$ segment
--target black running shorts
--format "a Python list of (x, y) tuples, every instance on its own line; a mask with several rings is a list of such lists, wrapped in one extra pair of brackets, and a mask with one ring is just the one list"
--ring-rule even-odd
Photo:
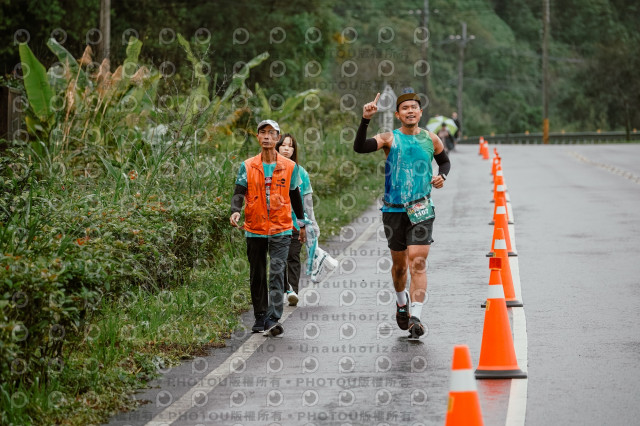
[(434, 218), (422, 222), (416, 225), (412, 224), (406, 212), (383, 212), (382, 219), (386, 238), (388, 242), (388, 246), (391, 250), (398, 251), (405, 251), (409, 245), (429, 245), (434, 241), (432, 237)]

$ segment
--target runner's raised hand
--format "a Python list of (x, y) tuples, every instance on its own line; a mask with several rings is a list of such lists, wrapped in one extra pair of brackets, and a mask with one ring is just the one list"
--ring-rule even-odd
[(371, 102), (364, 105), (363, 110), (363, 118), (367, 119), (371, 119), (373, 116), (377, 111), (377, 103), (380, 97), (380, 93), (378, 92), (374, 101)]

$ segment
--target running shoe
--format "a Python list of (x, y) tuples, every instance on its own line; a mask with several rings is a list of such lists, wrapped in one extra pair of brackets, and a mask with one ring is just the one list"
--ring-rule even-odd
[(405, 330), (409, 329), (409, 321), (410, 317), (408, 304), (401, 306), (397, 305), (396, 318), (397, 323), (400, 329)]
[(405, 330), (409, 329), (409, 322), (410, 314), (409, 309), (410, 301), (409, 294), (405, 289), (406, 298), (407, 302), (404, 306), (399, 306), (396, 301), (397, 312), (396, 310), (396, 320), (398, 325), (400, 329)]
[(285, 331), (282, 326), (276, 319), (270, 317), (265, 320), (264, 325), (264, 331), (263, 336), (269, 336), (274, 337), (281, 334)]
[(409, 339), (419, 339), (423, 334), (424, 336), (425, 330), (424, 325), (422, 325), (419, 318), (415, 317), (411, 317), (409, 320), (409, 333), (410, 331)]
[(264, 313), (260, 313), (255, 315), (255, 322), (252, 328), (252, 332), (257, 333), (262, 332), (264, 331), (265, 315)]

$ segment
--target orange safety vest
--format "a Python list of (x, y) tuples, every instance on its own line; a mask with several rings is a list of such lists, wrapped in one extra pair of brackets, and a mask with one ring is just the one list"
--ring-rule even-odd
[(276, 166), (273, 173), (270, 191), (270, 201), (269, 208), (267, 208), (265, 177), (262, 162), (261, 154), (244, 161), (247, 174), (247, 191), (245, 195), (245, 220), (244, 227), (246, 231), (262, 235), (272, 235), (286, 231), (291, 230), (293, 226), (289, 193), (292, 175), (296, 163), (279, 154), (276, 157)]

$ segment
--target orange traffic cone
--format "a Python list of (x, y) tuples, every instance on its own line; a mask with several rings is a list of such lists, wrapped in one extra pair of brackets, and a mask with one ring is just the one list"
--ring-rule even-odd
[(486, 307), (479, 365), (475, 372), (475, 378), (482, 379), (526, 378), (527, 374), (520, 369), (517, 362), (505, 300), (504, 292), (500, 277), (502, 258), (490, 258), (490, 269), (491, 269)]
[(505, 181), (504, 174), (501, 163), (499, 163), (496, 168), (496, 172), (494, 176), (493, 187), (493, 198), (492, 202), (495, 202), (495, 200), (497, 196), (497, 190), (499, 185), (503, 185), (505, 194), (505, 198), (506, 198), (507, 186)]
[(484, 145), (482, 149), (482, 155), (483, 159), (488, 160), (489, 158), (489, 146), (488, 141), (485, 140)]
[(446, 420), (445, 426), (469, 426), (484, 425), (483, 421), (476, 383), (472, 373), (472, 364), (468, 346), (464, 345), (455, 345), (453, 354), (452, 369), (450, 384), (450, 388)]
[[(499, 197), (504, 201), (505, 206), (508, 200), (507, 195), (507, 187), (502, 176), (496, 175), (496, 180), (498, 184), (496, 185), (492, 200), (489, 201), (494, 204)], [(510, 223), (514, 223), (510, 220), (508, 212), (507, 212), (507, 218)]]
[(501, 159), (494, 147), (494, 155), (495, 153), (492, 163), (492, 169), (491, 174), (494, 178), (494, 182), (495, 180), (496, 170), (501, 161)]
[[(495, 203), (499, 199), (504, 200), (505, 209), (507, 204), (507, 190), (506, 185), (504, 182), (504, 178), (502, 174), (502, 170), (500, 168), (496, 175), (496, 185), (494, 185), (493, 198), (490, 202)], [(506, 213), (507, 220), (510, 225), (514, 223), (509, 216), (508, 210), (506, 209)], [(496, 211), (497, 203), (494, 207), (494, 217)], [(488, 224), (493, 225), (493, 221)]]
[(517, 253), (512, 248), (511, 240), (508, 226), (507, 211), (503, 198), (499, 198), (496, 202), (496, 205), (494, 211), (494, 220), (488, 224), (494, 225), (494, 230), (491, 248), (491, 251), (487, 255), (487, 257), (494, 257), (495, 243), (498, 238), (497, 229), (503, 229), (508, 256), (517, 256)]
[(504, 183), (504, 176), (501, 164), (498, 164), (498, 165), (494, 174), (493, 187), (493, 192), (494, 196), (493, 200), (495, 201), (496, 194), (496, 190), (498, 185), (505, 185), (505, 189), (506, 191), (506, 186)]
[(502, 266), (500, 270), (501, 280), (503, 285), (505, 298), (507, 307), (522, 307), (523, 303), (516, 299), (512, 278), (511, 270), (509, 262), (506, 242), (503, 228), (497, 228), (495, 234), (496, 232), (497, 237), (494, 242), (493, 253), (494, 251), (494, 258), (502, 258)]
[(482, 155), (484, 143), (484, 137), (482, 136), (480, 136), (479, 141), (479, 150), (478, 154), (481, 155)]

